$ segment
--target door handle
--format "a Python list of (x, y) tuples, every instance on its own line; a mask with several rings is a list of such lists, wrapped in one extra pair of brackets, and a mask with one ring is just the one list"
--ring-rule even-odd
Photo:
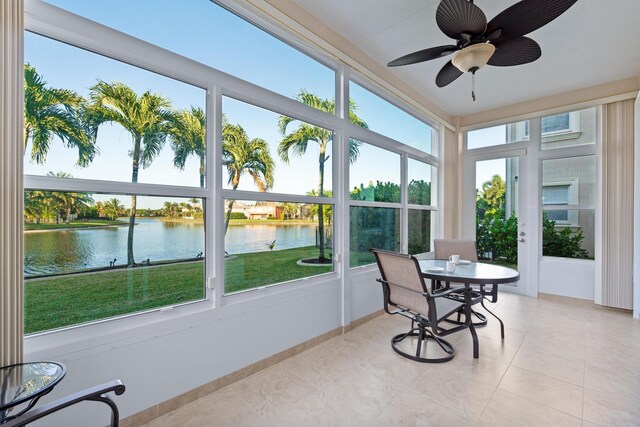
[(518, 234), (521, 236), (525, 236), (525, 232), (522, 231)]

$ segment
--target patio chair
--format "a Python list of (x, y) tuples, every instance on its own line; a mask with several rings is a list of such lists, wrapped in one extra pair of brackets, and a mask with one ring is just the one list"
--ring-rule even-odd
[[(371, 249), (376, 259), (382, 277), (376, 280), (382, 284), (385, 312), (392, 315), (401, 315), (411, 320), (411, 329), (407, 332), (394, 336), (391, 341), (391, 345), (394, 351), (404, 357), (415, 361), (427, 363), (442, 363), (453, 359), (455, 352), (453, 345), (441, 337), (470, 327), (474, 342), (474, 356), (477, 352), (477, 338), (474, 327), (471, 322), (449, 329), (442, 328), (440, 324), (443, 320), (455, 313), (462, 312), (466, 304), (458, 299), (448, 298), (449, 294), (459, 291), (455, 289), (446, 290), (434, 295), (428, 291), (417, 259), (410, 255), (375, 249)], [(403, 350), (399, 345), (404, 339), (417, 336), (416, 350), (413, 354)], [(446, 355), (440, 357), (426, 357), (428, 342), (435, 342)], [(423, 344), (425, 356), (422, 356)]]
[[(476, 245), (475, 240), (441, 239), (434, 239), (435, 259), (449, 259), (450, 256), (455, 254), (460, 255), (460, 259), (474, 262), (478, 261)], [(501, 336), (504, 340), (504, 325), (501, 319), (485, 306), (484, 301), (485, 299), (493, 303), (497, 302), (498, 285), (487, 284), (489, 285), (472, 285), (473, 289), (471, 297), (473, 305), (479, 302), (485, 310), (499, 321), (501, 329)], [(486, 316), (473, 310), (470, 311), (480, 320), (474, 323), (475, 326), (483, 326), (487, 324)], [(445, 282), (444, 289), (449, 289), (459, 284), (454, 283)], [(448, 320), (450, 322), (457, 324), (462, 324), (459, 315), (456, 321)], [(461, 292), (463, 287), (457, 287)], [(432, 289), (432, 292), (437, 292), (437, 290)]]

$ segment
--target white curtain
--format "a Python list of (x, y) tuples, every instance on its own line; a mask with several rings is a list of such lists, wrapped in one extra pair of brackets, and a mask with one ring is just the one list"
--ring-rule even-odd
[(24, 35), (23, 0), (1, 0), (0, 5), (0, 335), (0, 366), (22, 361), (23, 349), (23, 182), (22, 164), (23, 160), (23, 41)]
[(627, 309), (632, 309), (633, 287), (633, 211), (634, 179), (634, 100), (630, 99), (603, 105), (603, 145), (602, 168), (603, 189), (602, 264), (602, 305)]

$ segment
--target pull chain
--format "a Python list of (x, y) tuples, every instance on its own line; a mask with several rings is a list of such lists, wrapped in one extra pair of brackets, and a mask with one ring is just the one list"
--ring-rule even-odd
[(472, 99), (475, 103), (476, 99), (475, 92), (475, 73), (476, 72), (472, 73), (472, 89), (471, 96), (472, 94)]

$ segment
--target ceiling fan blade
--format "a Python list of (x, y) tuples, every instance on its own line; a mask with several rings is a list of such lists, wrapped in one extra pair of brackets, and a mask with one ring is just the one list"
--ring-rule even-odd
[(451, 61), (448, 61), (442, 68), (438, 74), (436, 78), (436, 84), (438, 87), (442, 87), (446, 86), (451, 83), (464, 73), (454, 66)]
[(450, 54), (459, 49), (454, 45), (443, 45), (445, 46), (440, 46), (417, 51), (398, 58), (388, 63), (387, 66), (392, 67), (413, 64), (430, 60), (439, 58)]
[(485, 32), (487, 21), (486, 17), (482, 10), (473, 3), (466, 0), (442, 0), (437, 9), (436, 16), (436, 21), (438, 26), (443, 33), (452, 39), (459, 40), (463, 38), (460, 34), (465, 33), (471, 35), (480, 35)]
[(487, 65), (500, 66), (513, 66), (520, 65), (532, 62), (538, 59), (542, 54), (541, 49), (537, 42), (527, 37), (521, 37), (501, 43), (495, 43), (496, 50), (489, 60)]
[(517, 38), (527, 34), (549, 23), (558, 17), (572, 6), (578, 0), (523, 0), (506, 9), (491, 20), (487, 25), (485, 34), (490, 34), (499, 29), (502, 29), (502, 34), (495, 40), (501, 42)]

